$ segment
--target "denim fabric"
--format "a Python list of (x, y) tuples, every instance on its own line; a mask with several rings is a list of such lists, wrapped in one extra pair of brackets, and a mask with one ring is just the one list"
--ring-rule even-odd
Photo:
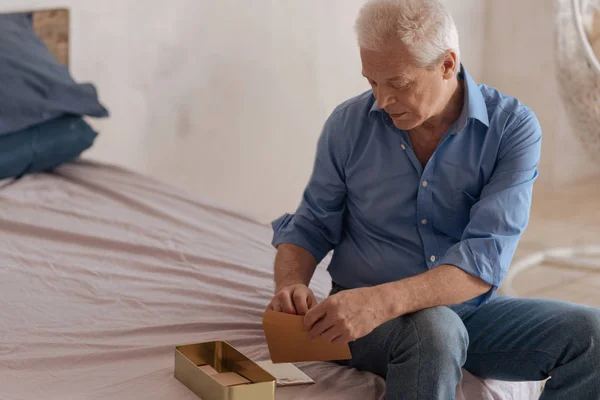
[(99, 101), (95, 87), (91, 84), (81, 84), (74, 81), (66, 66), (60, 64), (49, 51), (44, 43), (34, 32), (31, 12), (30, 13), (0, 14), (0, 135), (13, 133), (67, 114), (83, 115), (97, 117), (106, 117), (109, 113)]
[(97, 136), (97, 132), (80, 117), (76, 116), (65, 116), (42, 123), (11, 134), (0, 135), (0, 179), (19, 177), (24, 175), (48, 170), (75, 159), (92, 146)]
[[(366, 336), (351, 343), (352, 360), (338, 362), (343, 365), (372, 372), (386, 378), (386, 400), (447, 400), (454, 399), (456, 387), (462, 376), (461, 367), (479, 377), (510, 381), (540, 381), (549, 377), (540, 400), (600, 400), (600, 310), (590, 307), (552, 300), (514, 298), (497, 295), (485, 304), (479, 307), (466, 304), (449, 307), (435, 307), (397, 318), (382, 325)], [(334, 284), (332, 295), (344, 289)]]

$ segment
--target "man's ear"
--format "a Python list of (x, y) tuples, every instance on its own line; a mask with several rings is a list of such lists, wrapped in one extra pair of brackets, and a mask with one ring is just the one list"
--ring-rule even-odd
[(456, 74), (459, 68), (457, 62), (456, 53), (453, 51), (448, 51), (444, 57), (442, 62), (443, 74), (443, 78), (446, 80), (453, 78)]

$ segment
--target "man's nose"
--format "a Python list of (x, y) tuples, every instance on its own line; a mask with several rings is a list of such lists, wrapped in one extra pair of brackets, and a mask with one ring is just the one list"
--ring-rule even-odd
[(393, 105), (396, 101), (396, 99), (394, 95), (388, 90), (380, 88), (378, 88), (376, 93), (377, 103), (378, 108), (385, 108), (390, 105)]

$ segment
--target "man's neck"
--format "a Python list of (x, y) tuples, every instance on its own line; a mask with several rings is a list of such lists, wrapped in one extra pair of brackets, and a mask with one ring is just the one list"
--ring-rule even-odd
[(451, 93), (444, 107), (440, 112), (423, 123), (420, 128), (425, 131), (434, 134), (438, 133), (440, 136), (444, 134), (451, 125), (460, 117), (464, 104), (464, 82), (457, 77), (452, 80), (452, 86), (449, 91)]

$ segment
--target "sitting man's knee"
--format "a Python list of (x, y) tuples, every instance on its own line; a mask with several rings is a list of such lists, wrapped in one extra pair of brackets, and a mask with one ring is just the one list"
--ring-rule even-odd
[(436, 307), (427, 309), (405, 316), (412, 322), (414, 329), (414, 336), (418, 344), (421, 355), (426, 355), (436, 358), (441, 363), (453, 360), (459, 361), (462, 365), (466, 360), (466, 355), (469, 342), (468, 332), (459, 316), (453, 311), (447, 307)]
[(600, 357), (600, 311), (596, 309), (588, 307), (583, 307), (569, 314), (564, 320), (564, 326), (567, 331), (565, 337), (570, 337), (574, 345), (581, 347), (583, 351), (590, 351), (596, 354)]

